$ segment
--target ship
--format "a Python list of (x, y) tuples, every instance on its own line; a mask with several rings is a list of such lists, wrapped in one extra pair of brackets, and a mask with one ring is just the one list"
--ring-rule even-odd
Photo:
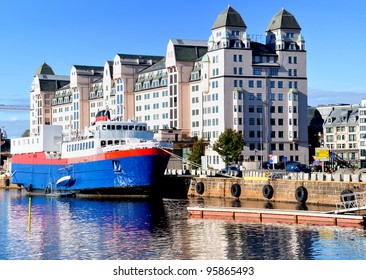
[(12, 183), (24, 188), (27, 192), (35, 194), (58, 195), (73, 194), (78, 195), (150, 195), (159, 181), (163, 176), (173, 149), (173, 143), (166, 141), (158, 141), (154, 139), (154, 133), (149, 131), (146, 123), (133, 120), (123, 121), (110, 120), (109, 110), (103, 110), (98, 112), (94, 123), (87, 127), (83, 135), (63, 133), (62, 125), (42, 125), (39, 134), (34, 136), (11, 139), (11, 152), (12, 158), (11, 175)]

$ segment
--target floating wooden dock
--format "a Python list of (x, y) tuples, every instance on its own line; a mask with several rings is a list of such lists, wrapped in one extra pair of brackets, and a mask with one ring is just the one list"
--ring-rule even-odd
[(314, 211), (267, 209), (238, 208), (232, 207), (207, 207), (203, 208), (199, 207), (188, 207), (189, 218), (217, 219), (230, 220), (234, 220), (243, 222), (260, 223), (274, 223), (299, 224), (329, 226), (337, 226), (346, 227), (365, 228), (365, 216), (362, 215), (338, 214), (325, 213)]

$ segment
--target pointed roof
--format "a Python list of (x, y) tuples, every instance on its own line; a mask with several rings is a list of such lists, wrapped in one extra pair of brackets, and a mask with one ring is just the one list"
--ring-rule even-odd
[(282, 9), (282, 10), (275, 15), (268, 26), (266, 31), (269, 31), (279, 29), (296, 29), (301, 30), (301, 28), (296, 19), (293, 15), (283, 8)]
[(247, 27), (244, 22), (240, 14), (235, 10), (231, 7), (229, 5), (226, 9), (219, 14), (212, 28), (213, 29), (215, 29), (226, 26), (239, 27), (247, 28), (245, 27)]
[(52, 69), (48, 64), (44, 63), (40, 66), (39, 66), (35, 74), (35, 76), (40, 75), (55, 75), (54, 71)]

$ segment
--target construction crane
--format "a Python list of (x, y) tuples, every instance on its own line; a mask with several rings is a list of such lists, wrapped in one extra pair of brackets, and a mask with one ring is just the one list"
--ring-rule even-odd
[(0, 104), (0, 110), (8, 111), (13, 110), (18, 110), (29, 111), (30, 109), (30, 107), (29, 106), (19, 105), (8, 105)]

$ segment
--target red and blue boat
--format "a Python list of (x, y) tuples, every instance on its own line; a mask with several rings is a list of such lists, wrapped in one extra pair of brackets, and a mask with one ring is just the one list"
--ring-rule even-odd
[(119, 195), (149, 195), (153, 187), (163, 176), (173, 149), (172, 143), (155, 140), (153, 132), (147, 130), (147, 124), (142, 122), (128, 121), (112, 121), (104, 114), (99, 114), (94, 124), (90, 126), (82, 137), (76, 135), (72, 136), (63, 134), (61, 125), (42, 125), (40, 134), (35, 136), (12, 139), (11, 144), (12, 164), (11, 168), (12, 178), (12, 183), (23, 187), (30, 193), (57, 194), (70, 193), (74, 194)]

